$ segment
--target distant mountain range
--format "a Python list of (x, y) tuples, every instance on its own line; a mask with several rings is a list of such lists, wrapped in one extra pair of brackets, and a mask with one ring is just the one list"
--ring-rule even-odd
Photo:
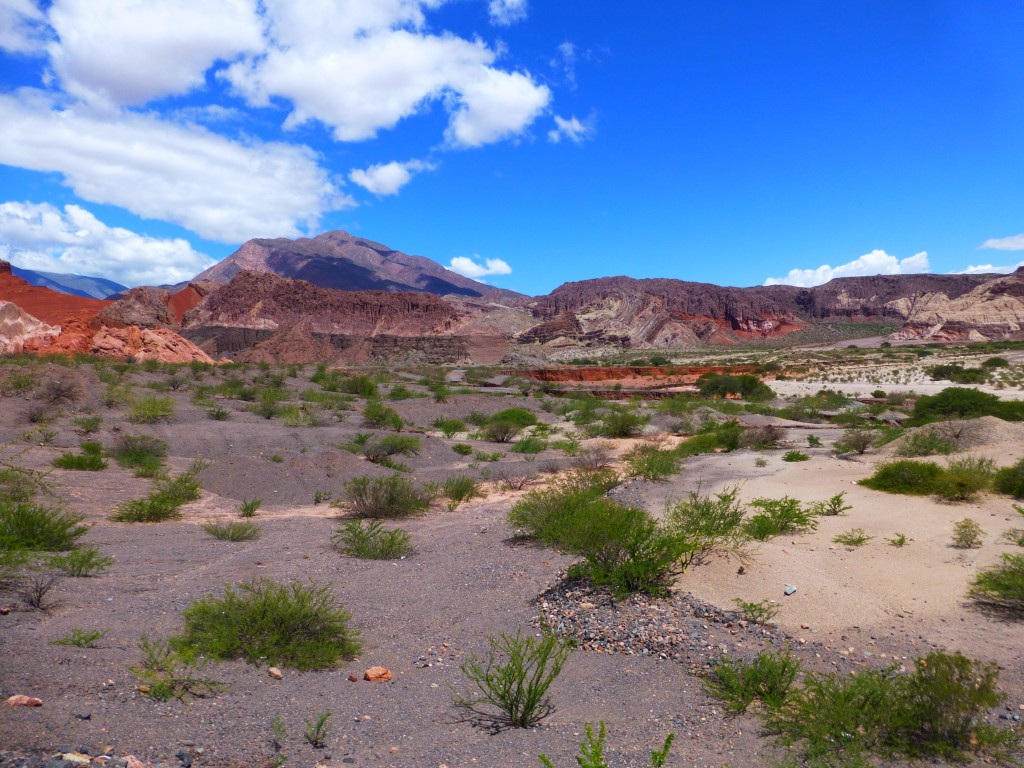
[(12, 266), (13, 275), (21, 278), (31, 285), (48, 288), (58, 292), (87, 298), (104, 299), (114, 294), (127, 290), (127, 287), (113, 281), (102, 278), (72, 274), (37, 271)]
[[(728, 287), (670, 279), (636, 279), (620, 276), (565, 283), (546, 296), (530, 297), (485, 285), (455, 273), (424, 257), (406, 254), (338, 230), (314, 238), (250, 240), (230, 256), (181, 286), (132, 288), (112, 295), (106, 291), (124, 287), (84, 277), (113, 300), (94, 310), (92, 326), (153, 329), (179, 335), (213, 357), (228, 355), (241, 360), (346, 363), (372, 360), (438, 363), (509, 364), (598, 355), (614, 350), (691, 348), (709, 345), (808, 343), (864, 335), (891, 335), (893, 339), (939, 341), (1024, 339), (1024, 269), (1009, 275), (901, 275), (840, 278), (812, 288), (789, 286)], [(65, 288), (84, 289), (61, 274), (43, 276)], [(39, 317), (52, 325), (60, 318)]]

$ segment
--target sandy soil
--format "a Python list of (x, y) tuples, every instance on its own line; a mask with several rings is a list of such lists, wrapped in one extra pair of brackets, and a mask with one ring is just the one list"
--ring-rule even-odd
[[(287, 727), (289, 765), (426, 766), (537, 766), (542, 752), (561, 765), (571, 765), (585, 722), (607, 721), (610, 759), (635, 765), (672, 730), (678, 738), (668, 766), (767, 766), (781, 753), (760, 733), (754, 716), (728, 717), (686, 666), (670, 659), (583, 651), (575, 653), (551, 691), (557, 711), (537, 729), (491, 733), (459, 720), (450, 691), (466, 689), (459, 666), (468, 653), (483, 653), (488, 635), (531, 628), (537, 595), (557, 581), (570, 559), (559, 553), (513, 542), (504, 518), (519, 494), (501, 491), (450, 512), (440, 508), (404, 523), (418, 551), (395, 563), (344, 558), (329, 545), (338, 510), (311, 502), (316, 489), (338, 492), (346, 479), (381, 469), (331, 447), (361, 429), (355, 416), (325, 428), (288, 428), (240, 411), (228, 422), (210, 421), (180, 393), (174, 422), (153, 429), (129, 426), (122, 410), (106, 410), (90, 394), (53, 423), (54, 443), (43, 447), (20, 440), (31, 399), (0, 399), (0, 439), (20, 465), (39, 468), (80, 441), (67, 420), (86, 406), (105, 418), (98, 438), (108, 443), (127, 430), (159, 435), (171, 445), (171, 467), (182, 470), (196, 456), (209, 459), (202, 499), (186, 507), (183, 520), (149, 525), (112, 523), (106, 518), (116, 502), (144, 495), (150, 484), (115, 466), (98, 473), (53, 471), (56, 492), (94, 525), (84, 540), (116, 558), (114, 567), (98, 578), (64, 580), (57, 589), (61, 605), (46, 614), (20, 609), (12, 592), (0, 593), (0, 604), (15, 608), (0, 618), (0, 683), (4, 696), (19, 692), (44, 699), (41, 709), (0, 708), (0, 749), (45, 750), (78, 745), (171, 762), (183, 746), (196, 752), (196, 765), (259, 766), (271, 758), (270, 723), (278, 715)], [(890, 496), (858, 486), (880, 456), (840, 461), (820, 447), (806, 463), (784, 463), (781, 449), (756, 454), (748, 450), (689, 458), (682, 473), (667, 483), (630, 483), (626, 492), (655, 514), (696, 488), (706, 493), (738, 485), (743, 500), (788, 495), (811, 502), (845, 491), (851, 512), (821, 521), (817, 531), (751, 546), (741, 559), (721, 557), (686, 573), (677, 588), (729, 610), (734, 599), (778, 601), (780, 626), (809, 665), (844, 670), (902, 660), (939, 646), (999, 662), (1009, 707), (1024, 707), (1024, 625), (1001, 623), (971, 609), (963, 599), (971, 577), (1011, 548), (997, 537), (1021, 522), (1008, 499), (989, 495), (972, 504), (948, 505), (926, 498)], [(271, 680), (265, 669), (237, 662), (218, 664), (210, 671), (227, 689), (216, 697), (159, 703), (140, 694), (131, 667), (140, 661), (139, 637), (161, 638), (181, 630), (181, 612), (191, 601), (258, 576), (284, 581), (312, 579), (331, 586), (361, 632), (366, 646), (359, 658), (326, 673), (285, 672), (284, 680)], [(204, 534), (198, 523), (234, 517), (238, 499), (255, 497), (268, 501), (258, 517), (265, 535), (257, 542), (221, 543)], [(437, 416), (508, 407), (514, 400), (473, 395), (444, 405), (425, 400), (404, 401), (395, 406), (424, 426)], [(424, 436), (424, 452), (411, 461), (416, 478), (469, 469), (443, 438)], [(953, 522), (968, 516), (986, 531), (984, 547), (961, 551), (948, 546)], [(315, 750), (301, 740), (304, 721), (323, 711), (333, 713), (328, 748)], [(74, 628), (110, 630), (95, 650), (50, 644)], [(977, 448), (1003, 465), (1024, 457), (1024, 441)], [(827, 427), (789, 426), (786, 439), (803, 447), (811, 428), (827, 445), (842, 433)], [(758, 647), (725, 634), (706, 653), (750, 654)], [(875, 538), (859, 549), (832, 544), (833, 536), (856, 526)], [(388, 683), (347, 682), (374, 664), (393, 670)], [(900, 531), (911, 541), (898, 550), (884, 541)], [(523, 469), (527, 461), (510, 455), (496, 466)], [(533, 400), (514, 398), (550, 421)]]

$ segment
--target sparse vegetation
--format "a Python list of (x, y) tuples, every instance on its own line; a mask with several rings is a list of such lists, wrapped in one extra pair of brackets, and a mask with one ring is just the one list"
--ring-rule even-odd
[(439, 486), (440, 495), (449, 501), (448, 510), (453, 511), (460, 503), (485, 495), (478, 480), (470, 475), (453, 475), (442, 480)]
[(983, 606), (1018, 618), (1024, 615), (1024, 555), (1004, 553), (1000, 556), (1002, 562), (983, 570), (974, 578), (969, 591), (970, 597)]
[(798, 462), (810, 460), (810, 456), (800, 451), (794, 450), (790, 450), (783, 454), (782, 460), (788, 462)]
[(384, 529), (383, 524), (377, 521), (354, 520), (346, 522), (332, 535), (332, 542), (339, 551), (359, 558), (385, 560), (402, 559), (412, 553), (411, 536), (405, 531), (399, 528), (391, 529)]
[(965, 549), (975, 548), (980, 546), (984, 537), (983, 531), (977, 523), (969, 518), (963, 518), (955, 523), (952, 539), (952, 546), (956, 548)]
[(734, 598), (733, 601), (737, 606), (739, 612), (746, 620), (758, 624), (767, 624), (773, 620), (780, 610), (780, 606), (772, 600), (764, 600), (756, 602), (745, 601), (739, 598)]
[(132, 400), (129, 405), (128, 417), (131, 422), (137, 424), (150, 424), (170, 420), (174, 414), (174, 404), (172, 398), (153, 395), (143, 395)]
[(750, 506), (760, 511), (750, 516), (744, 523), (744, 529), (747, 535), (756, 540), (763, 541), (779, 535), (805, 532), (817, 528), (817, 521), (812, 512), (804, 507), (797, 499), (787, 496), (780, 499), (758, 498), (751, 502)]
[[(601, 720), (596, 737), (591, 723), (585, 723), (586, 738), (580, 744), (580, 755), (575, 758), (580, 768), (609, 768), (604, 755), (604, 750), (606, 735), (605, 723)], [(669, 733), (661, 749), (652, 751), (649, 768), (662, 768), (667, 760), (674, 738), (674, 733)], [(539, 758), (544, 768), (556, 768), (551, 760), (542, 754)]]
[[(405, 517), (425, 511), (433, 500), (434, 495), (429, 489), (419, 486), (412, 481), (397, 475), (373, 478), (365, 476), (348, 481), (344, 486), (345, 500), (354, 515), (361, 518), (383, 519)], [(338, 502), (332, 502), (332, 506), (338, 506)]]
[(230, 521), (221, 523), (215, 522), (202, 525), (202, 529), (208, 534), (219, 540), (237, 542), (258, 540), (262, 535), (263, 529), (259, 524), (245, 521)]
[(832, 542), (840, 544), (850, 547), (858, 547), (862, 546), (875, 537), (866, 534), (863, 528), (852, 528), (833, 537)]
[(107, 570), (115, 562), (113, 557), (103, 555), (93, 546), (78, 546), (75, 548), (61, 554), (51, 556), (47, 561), (47, 566), (60, 571), (69, 577), (81, 578), (97, 576)]
[(110, 519), (117, 522), (157, 522), (180, 517), (180, 507), (199, 498), (201, 489), (197, 476), (204, 466), (201, 462), (195, 462), (190, 469), (173, 478), (160, 478), (155, 481), (154, 490), (148, 496), (119, 504)]
[(800, 670), (800, 663), (787, 651), (782, 653), (768, 652), (759, 653), (749, 662), (731, 659), (727, 656), (721, 658), (714, 663), (704, 681), (705, 688), (710, 694), (720, 697), (733, 712), (743, 712), (757, 699), (770, 708), (778, 708), (785, 702)]
[(77, 647), (82, 648), (96, 648), (96, 643), (108, 634), (110, 630), (87, 630), (75, 627), (71, 629), (69, 633), (63, 637), (59, 639), (51, 641), (52, 644)]

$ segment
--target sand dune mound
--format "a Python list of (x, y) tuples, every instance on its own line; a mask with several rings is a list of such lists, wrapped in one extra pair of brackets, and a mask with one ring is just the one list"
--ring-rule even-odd
[(984, 416), (972, 419), (943, 421), (925, 425), (910, 430), (904, 435), (883, 447), (879, 452), (884, 455), (897, 455), (902, 447), (908, 444), (914, 434), (937, 434), (955, 441), (961, 450), (970, 450), (990, 446), (1024, 442), (1024, 424), (1006, 421), (992, 416)]

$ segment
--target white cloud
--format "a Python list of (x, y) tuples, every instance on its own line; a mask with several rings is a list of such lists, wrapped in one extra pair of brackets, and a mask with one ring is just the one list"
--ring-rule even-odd
[(826, 264), (815, 269), (793, 269), (783, 278), (768, 278), (763, 285), (790, 285), (808, 287), (819, 285), (839, 277), (866, 276), (881, 274), (889, 275), (902, 274), (913, 274), (931, 272), (927, 252), (921, 252), (901, 260), (889, 255), (882, 250), (875, 250), (848, 263), (834, 268)]
[(548, 132), (548, 140), (554, 143), (558, 143), (564, 138), (580, 145), (592, 136), (594, 131), (592, 118), (583, 122), (574, 116), (569, 119), (565, 119), (555, 115), (554, 120), (557, 127)]
[(1014, 265), (995, 266), (991, 264), (969, 266), (964, 269), (951, 272), (950, 274), (1009, 274), (1024, 264), (1024, 262), (1019, 262)]
[(484, 265), (473, 259), (480, 259), (479, 255), (475, 254), (473, 258), (461, 256), (452, 258), (448, 268), (453, 271), (466, 277), (477, 279), (490, 275), (504, 275), (511, 274), (512, 269), (503, 259), (484, 259)]
[(45, 17), (33, 0), (0, 0), (0, 48), (11, 52), (32, 54), (41, 52), (44, 48), (46, 38)]
[(293, 128), (315, 119), (331, 127), (336, 139), (343, 141), (367, 140), (438, 101), (451, 115), (446, 137), (455, 146), (477, 146), (520, 134), (548, 105), (552, 93), (525, 73), (501, 70), (493, 66), (499, 54), (479, 39), (467, 40), (448, 33), (436, 35), (423, 32), (423, 9), (440, 5), (444, 0), (349, 0), (335, 4), (320, 0), (264, 0), (270, 39), (265, 55), (246, 58), (229, 66), (223, 73), (238, 93), (255, 106), (269, 106), (273, 97), (283, 97), (293, 104), (284, 128)]
[(52, 65), (68, 93), (96, 106), (109, 107), (144, 104), (161, 96), (185, 93), (205, 83), (204, 73), (219, 59), (230, 60), (245, 52), (256, 52), (263, 47), (262, 25), (253, 0), (204, 0), (200, 3), (167, 0), (56, 0), (49, 13), (49, 20), (57, 37), (48, 47)]
[(403, 163), (396, 161), (384, 164), (376, 164), (364, 169), (355, 169), (349, 173), (349, 179), (356, 184), (379, 196), (384, 196), (396, 194), (402, 186), (409, 182), (414, 174), (423, 171), (432, 170), (436, 167), (428, 162), (417, 160), (411, 160)]
[(108, 226), (79, 206), (67, 204), (62, 211), (49, 204), (6, 202), (0, 205), (0, 256), (23, 268), (52, 272), (73, 273), (110, 279), (126, 285), (175, 283), (189, 279), (213, 264), (214, 260), (195, 250), (183, 239), (165, 239), (150, 237), (122, 228)]
[(550, 63), (552, 67), (561, 70), (564, 77), (567, 83), (571, 88), (575, 89), (577, 84), (575, 69), (577, 57), (577, 50), (575, 45), (569, 41), (563, 41), (557, 48), (557, 57), (552, 59)]
[(1024, 234), (1000, 238), (994, 238), (986, 240), (982, 245), (978, 246), (978, 249), (990, 249), (1012, 251), (1024, 250)]
[(279, 143), (235, 142), (197, 126), (178, 126), (147, 114), (126, 113), (109, 117), (55, 109), (23, 93), (21, 99), (0, 95), (0, 162), (33, 170), (62, 173), (67, 184), (84, 200), (120, 206), (140, 216), (177, 223), (204, 237), (231, 243), (262, 236), (277, 237), (301, 235), (301, 227), (314, 228), (321, 213), (354, 204), (338, 193), (307, 147)]
[(527, 14), (527, 0), (489, 0), (488, 8), (491, 21), (494, 25), (507, 26), (526, 18)]

